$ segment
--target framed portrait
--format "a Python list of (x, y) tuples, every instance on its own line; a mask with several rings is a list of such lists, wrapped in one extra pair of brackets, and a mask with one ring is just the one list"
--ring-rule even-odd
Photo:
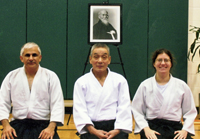
[(88, 33), (89, 35), (88, 39), (90, 44), (99, 43), (103, 43), (120, 44), (122, 43), (122, 39), (121, 32), (122, 28), (121, 19), (121, 11), (122, 5), (120, 4), (89, 4), (89, 26)]

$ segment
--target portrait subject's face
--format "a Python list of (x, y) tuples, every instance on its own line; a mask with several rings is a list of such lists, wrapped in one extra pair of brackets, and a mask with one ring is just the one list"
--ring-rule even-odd
[(106, 10), (102, 10), (99, 14), (99, 16), (98, 16), (101, 21), (105, 24), (108, 24), (108, 20), (109, 16), (107, 11)]

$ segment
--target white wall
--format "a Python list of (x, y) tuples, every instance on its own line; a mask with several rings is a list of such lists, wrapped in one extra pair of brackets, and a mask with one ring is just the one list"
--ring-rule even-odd
[[(189, 61), (188, 62), (188, 75), (187, 82), (192, 91), (194, 98), (196, 107), (199, 107), (199, 102), (200, 84), (200, 74), (197, 74), (197, 67), (200, 62), (200, 58), (198, 53), (197, 51), (195, 58), (194, 57), (193, 62)], [(189, 26), (191, 25), (195, 26), (200, 27), (200, 0), (189, 0), (189, 12), (188, 31), (191, 27)], [(190, 46), (194, 39), (195, 38), (195, 34), (191, 32), (188, 32), (188, 51), (190, 47)]]

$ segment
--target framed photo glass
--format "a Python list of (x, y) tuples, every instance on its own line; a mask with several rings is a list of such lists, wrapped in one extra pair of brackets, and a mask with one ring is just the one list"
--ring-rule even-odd
[(121, 4), (89, 4), (89, 39), (88, 39), (90, 44), (99, 43), (106, 43), (121, 44), (122, 37), (121, 34), (121, 11)]

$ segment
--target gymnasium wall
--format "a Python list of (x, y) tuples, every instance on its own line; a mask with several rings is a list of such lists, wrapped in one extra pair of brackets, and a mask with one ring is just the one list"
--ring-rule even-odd
[[(43, 57), (40, 65), (56, 72), (60, 79), (65, 99), (73, 99), (73, 86), (76, 79), (82, 75), (85, 62), (86, 61), (90, 46), (88, 43), (88, 3), (102, 3), (105, 1), (99, 0), (25, 0), (19, 0), (15, 1), (11, 0), (0, 0), (0, 54), (0, 84), (8, 72), (18, 67), (23, 66), (19, 58), (19, 53), (21, 46), (27, 42), (36, 42), (41, 48)], [(119, 47), (126, 74), (130, 89), (131, 97), (133, 97), (137, 88), (142, 81), (155, 74), (150, 61), (152, 52), (159, 48), (167, 48), (174, 54), (177, 63), (172, 71), (173, 76), (177, 77), (187, 82), (187, 46), (188, 24), (188, 0), (129, 0), (108, 0), (109, 4), (116, 3), (122, 3), (122, 43)], [(119, 57), (116, 46), (112, 45), (109, 45), (111, 50), (112, 62), (119, 62)], [(112, 64), (108, 67), (113, 71), (123, 74), (121, 65), (117, 64)], [(87, 65), (85, 72), (88, 72), (92, 65)]]

